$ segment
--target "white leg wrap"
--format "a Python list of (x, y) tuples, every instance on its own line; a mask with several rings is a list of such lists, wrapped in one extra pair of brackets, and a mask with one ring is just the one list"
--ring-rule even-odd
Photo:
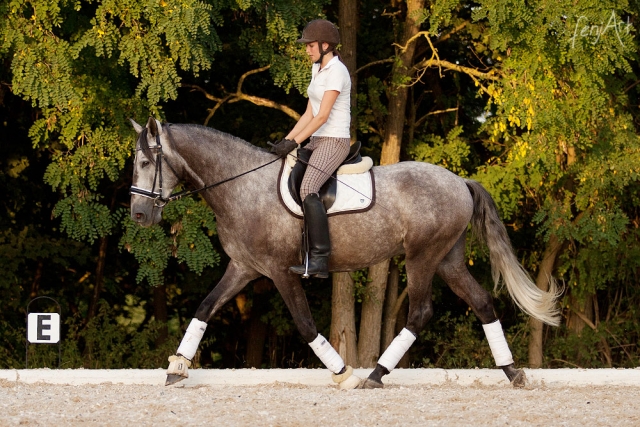
[(331, 372), (336, 373), (340, 372), (345, 366), (344, 362), (340, 356), (326, 339), (320, 334), (318, 334), (317, 338), (312, 342), (308, 344), (322, 362)]
[(193, 359), (199, 344), (207, 327), (207, 323), (194, 318), (193, 318), (187, 329), (179, 347), (176, 353), (180, 354), (189, 360)]
[(395, 338), (379, 359), (377, 363), (383, 366), (390, 372), (395, 368), (397, 364), (411, 346), (416, 339), (413, 333), (404, 327), (402, 330)]
[(514, 363), (511, 351), (510, 350), (505, 338), (499, 319), (494, 322), (489, 324), (483, 324), (483, 328), (485, 332), (489, 345), (497, 366), (505, 366)]

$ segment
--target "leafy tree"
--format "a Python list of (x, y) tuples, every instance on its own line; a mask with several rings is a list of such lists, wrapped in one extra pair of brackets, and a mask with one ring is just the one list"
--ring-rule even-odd
[[(639, 262), (636, 257), (637, 237), (630, 221), (637, 213), (637, 200), (634, 194), (640, 163), (640, 146), (627, 91), (636, 78), (631, 65), (637, 61), (637, 44), (632, 26), (624, 20), (638, 13), (625, 3), (599, 2), (540, 2), (533, 4), (498, 0), (484, 2), (475, 11), (475, 18), (488, 23), (488, 44), (501, 75), (501, 79), (480, 88), (492, 98), (484, 130), (489, 136), (484, 144), (496, 157), (480, 168), (476, 177), (488, 186), (506, 217), (514, 221), (517, 228), (539, 223), (538, 236), (546, 242), (544, 269), (539, 269), (539, 285), (545, 286), (553, 268), (566, 285), (567, 295), (565, 302), (567, 325), (578, 333), (585, 324), (598, 329), (596, 292), (619, 286), (629, 279), (627, 265)], [(535, 367), (541, 364), (541, 327), (533, 323), (536, 340), (531, 343), (530, 363)], [(541, 261), (539, 253), (532, 252), (531, 261), (534, 266)], [(621, 245), (632, 250), (622, 253), (617, 250)]]
[[(41, 114), (31, 127), (29, 134), (34, 147), (51, 151), (53, 156), (45, 174), (45, 182), (61, 195), (52, 212), (61, 220), (61, 229), (73, 238), (91, 243), (114, 232), (125, 214), (114, 207), (113, 197), (105, 199), (105, 194), (116, 194), (126, 185), (121, 174), (132, 151), (133, 134), (127, 118), (148, 114), (161, 115), (160, 102), (176, 98), (181, 71), (196, 73), (210, 68), (213, 53), (220, 49), (220, 41), (214, 27), (222, 22), (218, 3), (211, 5), (196, 1), (169, 4), (163, 1), (138, 2), (134, 1), (74, 2), (62, 1), (13, 1), (2, 6), (2, 42), (0, 53), (11, 58), (11, 89), (14, 94), (31, 101)], [(212, 259), (202, 258), (195, 265), (211, 265)], [(153, 284), (159, 284), (157, 272)]]

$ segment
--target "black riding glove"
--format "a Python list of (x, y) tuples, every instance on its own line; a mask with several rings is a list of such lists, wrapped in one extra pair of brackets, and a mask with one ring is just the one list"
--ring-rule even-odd
[(294, 149), (298, 147), (298, 145), (295, 141), (287, 139), (283, 139), (272, 145), (271, 152), (276, 154), (281, 157), (285, 156)]

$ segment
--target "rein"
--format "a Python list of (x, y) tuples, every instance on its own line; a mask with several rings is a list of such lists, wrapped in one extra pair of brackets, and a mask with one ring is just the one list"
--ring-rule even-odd
[[(275, 159), (257, 167), (239, 174), (212, 184), (206, 185), (201, 188), (194, 190), (185, 190), (165, 198), (162, 195), (162, 161), (164, 157), (160, 140), (159, 135), (156, 135), (156, 146), (150, 148), (159, 150), (156, 156), (156, 163), (155, 172), (152, 190), (150, 191), (133, 186), (130, 187), (130, 195), (137, 195), (153, 199), (156, 207), (163, 207), (168, 203), (175, 200), (213, 188), (263, 168), (281, 159), (279, 156)], [(165, 159), (174, 176), (178, 179), (178, 174), (168, 161)], [(159, 184), (157, 192), (155, 189), (157, 180)]]

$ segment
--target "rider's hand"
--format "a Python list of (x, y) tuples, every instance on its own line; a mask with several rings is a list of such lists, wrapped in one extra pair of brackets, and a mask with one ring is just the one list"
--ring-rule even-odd
[(281, 157), (286, 155), (293, 150), (299, 146), (294, 140), (283, 139), (272, 145), (271, 152), (276, 154)]

